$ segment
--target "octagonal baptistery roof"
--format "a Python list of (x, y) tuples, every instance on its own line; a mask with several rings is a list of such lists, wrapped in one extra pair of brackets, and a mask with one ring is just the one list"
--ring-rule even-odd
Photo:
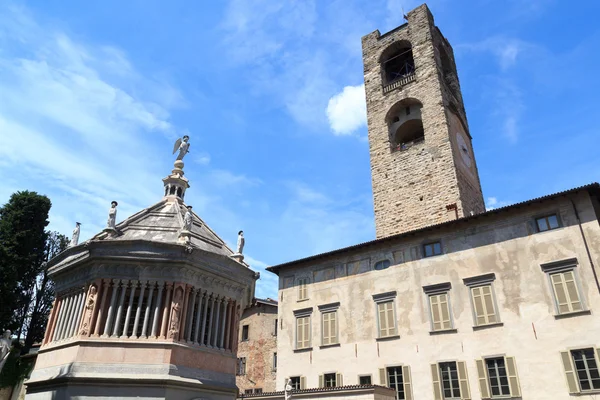
[(243, 262), (243, 255), (234, 253), (217, 234), (186, 206), (183, 199), (188, 184), (183, 175), (183, 163), (179, 162), (171, 175), (164, 179), (165, 195), (161, 201), (104, 230), (83, 243), (70, 247), (49, 262), (49, 273), (55, 283), (56, 299), (33, 373), (27, 384), (28, 398), (58, 398), (106, 396), (114, 398), (181, 398), (232, 399), (236, 396), (235, 375), (238, 328), (241, 313), (254, 296), (255, 281), (260, 277)]

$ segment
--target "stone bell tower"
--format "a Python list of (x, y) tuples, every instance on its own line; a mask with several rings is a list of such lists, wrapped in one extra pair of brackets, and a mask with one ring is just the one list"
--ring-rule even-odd
[(379, 30), (362, 37), (365, 88), (367, 101), (368, 129), (376, 226), (376, 236), (380, 238), (484, 211), (484, 203), (468, 125), (451, 45), (435, 25), (433, 17), (427, 6), (423, 4), (408, 13), (406, 23), (381, 36)]

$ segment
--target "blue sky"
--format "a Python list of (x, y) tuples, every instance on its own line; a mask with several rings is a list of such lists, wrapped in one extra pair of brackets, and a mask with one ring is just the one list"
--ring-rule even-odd
[[(69, 236), (76, 220), (81, 222), (84, 241), (103, 228), (111, 199), (119, 200), (119, 221), (162, 198), (162, 178), (171, 170), (173, 140), (187, 132), (192, 138), (185, 169), (191, 185), (185, 200), (226, 242), (235, 243), (237, 230), (245, 229), (247, 259), (261, 275), (256, 295), (276, 297), (276, 276), (262, 270), (266, 266), (373, 239), (374, 230), (360, 43), (360, 37), (377, 29), (382, 33), (402, 23), (402, 5), (406, 11), (421, 3), (413, 0), (313, 1), (232, 0), (216, 2), (147, 0), (87, 2), (83, 8), (81, 1), (0, 1), (0, 203), (5, 203), (15, 190), (35, 190), (52, 198), (51, 228)], [(484, 194), (489, 207), (501, 206), (595, 181), (600, 178), (598, 112), (600, 50), (599, 1), (550, 1), (432, 0), (428, 3), (441, 30), (454, 47)]]

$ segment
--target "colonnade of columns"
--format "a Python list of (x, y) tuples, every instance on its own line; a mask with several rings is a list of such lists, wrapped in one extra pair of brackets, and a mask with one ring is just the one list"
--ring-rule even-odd
[(48, 324), (48, 330), (52, 332), (47, 332), (46, 341), (57, 341), (69, 338), (75, 335), (81, 321), (83, 307), (84, 307), (86, 291), (84, 287), (76, 291), (66, 294), (61, 298), (56, 300), (53, 312)]
[(180, 283), (155, 281), (151, 280), (104, 279), (95, 281), (87, 289), (57, 297), (49, 321), (44, 343), (54, 342), (66, 339), (75, 335), (107, 338), (152, 339), (171, 339), (222, 350), (235, 350), (237, 339), (237, 309), (235, 300), (211, 292), (207, 290)]

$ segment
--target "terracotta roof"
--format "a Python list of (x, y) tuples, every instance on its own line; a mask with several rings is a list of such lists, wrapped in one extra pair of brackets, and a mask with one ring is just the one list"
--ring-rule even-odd
[(396, 240), (405, 237), (430, 230), (453, 226), (465, 222), (469, 222), (519, 208), (520, 207), (566, 195), (572, 194), (584, 190), (600, 195), (600, 183), (594, 182), (589, 184), (525, 201), (494, 209), (481, 213), (456, 219), (393, 235), (365, 242), (339, 249), (295, 260), (272, 266), (265, 269), (278, 275), (280, 269), (319, 259), (324, 257), (341, 254), (348, 251)]
[(274, 306), (278, 306), (278, 304), (277, 300), (276, 300), (269, 298), (264, 299), (258, 298), (254, 298), (255, 302), (258, 303)]
[[(298, 390), (293, 390), (291, 394), (311, 393), (318, 392), (339, 391), (352, 390), (381, 388), (393, 391), (394, 389), (387, 387), (379, 385), (349, 385), (345, 386), (340, 386), (321, 388), (313, 388)], [(285, 391), (279, 391), (275, 392), (266, 392), (260, 393), (244, 394), (237, 398), (245, 397), (244, 398), (254, 397), (269, 396), (277, 396), (284, 395)]]

